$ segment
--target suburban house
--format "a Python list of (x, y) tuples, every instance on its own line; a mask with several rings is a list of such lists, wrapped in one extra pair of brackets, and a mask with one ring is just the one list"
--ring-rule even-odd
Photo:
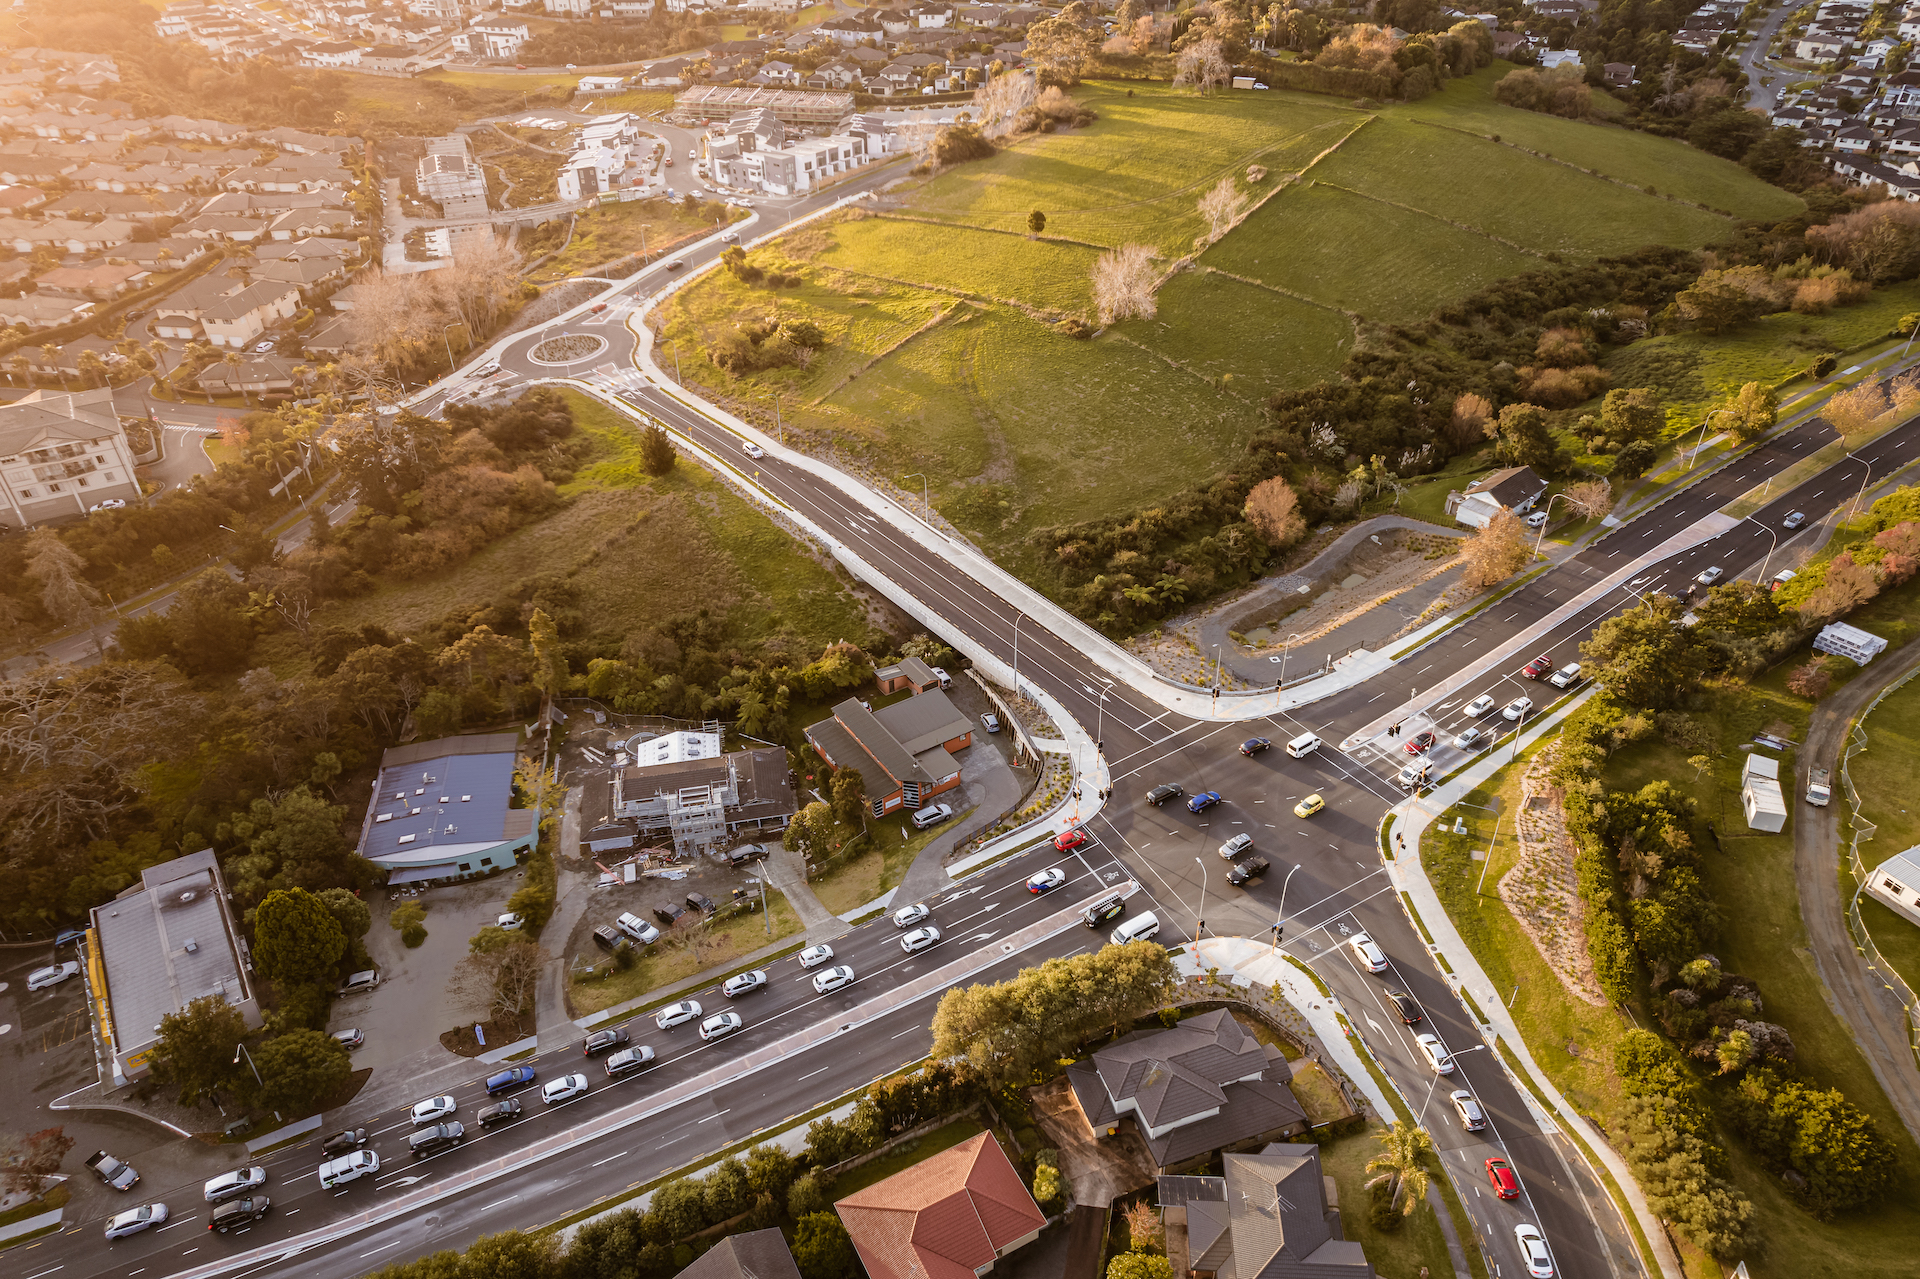
[(869, 1279), (948, 1279), (988, 1273), (997, 1261), (1036, 1238), (1047, 1221), (991, 1131), (983, 1132), (836, 1202), (835, 1206)]
[(133, 454), (114, 406), (112, 388), (69, 393), (35, 390), (20, 399), (0, 407), (0, 487), (5, 489), (7, 514), (16, 529), (68, 514), (82, 514), (104, 500), (142, 501), (142, 495), (135, 477)]
[(903, 691), (910, 691), (917, 694), (931, 691), (940, 687), (939, 679), (932, 669), (917, 657), (907, 655), (898, 664), (876, 668), (875, 676), (879, 691), (883, 696)]
[(1894, 855), (1880, 864), (1869, 876), (1866, 888), (1871, 895), (1913, 923), (1920, 924), (1920, 845)]
[(679, 1272), (679, 1279), (801, 1279), (798, 1267), (780, 1228), (770, 1228), (745, 1233), (723, 1236), (716, 1245)]
[(539, 809), (513, 807), (517, 733), (474, 734), (409, 744), (385, 750), (372, 802), (367, 809), (357, 852), (389, 874), (388, 884), (458, 881), (510, 868), (536, 847)]
[(54, 327), (77, 320), (95, 304), (77, 299), (36, 293), (0, 301), (0, 321), (11, 326), (21, 326), (31, 330)]
[(275, 280), (248, 281), (230, 276), (213, 275), (196, 280), (156, 304), (153, 330), (158, 337), (188, 340), (203, 337), (213, 345), (240, 348), (255, 340), (272, 322), (293, 317), (299, 305), (300, 289), (293, 283)]
[(1096, 1139), (1119, 1136), (1123, 1123), (1130, 1123), (1145, 1143), (1159, 1171), (1163, 1173), (1208, 1160), (1216, 1150), (1244, 1150), (1305, 1131), (1308, 1118), (1288, 1086), (1292, 1071), (1278, 1049), (1263, 1045), (1225, 1009), (1188, 1018), (1169, 1030), (1132, 1032), (1069, 1068), (1067, 1074), (1079, 1111)]
[(740, 831), (784, 828), (797, 808), (784, 749), (758, 748), (723, 754), (720, 734), (680, 731), (628, 744), (625, 763), (617, 754), (614, 768), (612, 814), (619, 819), (635, 822), (641, 830), (671, 831), (676, 847), (688, 851), (719, 847)]
[(239, 1011), (248, 1027), (259, 1027), (262, 1019), (251, 978), (252, 960), (232, 914), (215, 853), (209, 849), (167, 860), (142, 871), (140, 883), (90, 912), (86, 952), (88, 991), (96, 1028), (109, 1053), (101, 1084), (114, 1088), (146, 1075), (158, 1045), (162, 1018), (181, 1012), (195, 999), (217, 995)]
[(1339, 1209), (1328, 1202), (1327, 1188), (1332, 1179), (1323, 1175), (1318, 1145), (1271, 1143), (1255, 1154), (1231, 1153), (1223, 1157), (1224, 1176), (1161, 1176), (1157, 1196), (1167, 1228), (1169, 1259), (1176, 1275), (1229, 1275), (1242, 1279), (1370, 1279), (1375, 1274), (1359, 1243), (1343, 1240)]
[(1529, 512), (1549, 486), (1529, 468), (1524, 466), (1498, 470), (1469, 484), (1465, 490), (1448, 493), (1445, 511), (1458, 522), (1476, 528), (1483, 528), (1501, 511), (1517, 515)]
[(959, 786), (962, 774), (954, 755), (972, 745), (972, 721), (955, 707), (945, 693), (935, 689), (875, 711), (858, 699), (849, 699), (833, 707), (832, 716), (805, 728), (805, 736), (819, 754), (837, 769), (851, 768), (859, 773), (874, 816), (879, 817), (902, 807), (917, 809), (933, 797)]
[(451, 39), (454, 48), (463, 53), (502, 60), (513, 59), (529, 38), (529, 28), (523, 23), (493, 22), (479, 22), (466, 31), (454, 33)]
[(150, 274), (143, 266), (102, 262), (84, 266), (55, 268), (42, 274), (35, 282), (38, 292), (95, 300), (106, 300), (147, 283)]

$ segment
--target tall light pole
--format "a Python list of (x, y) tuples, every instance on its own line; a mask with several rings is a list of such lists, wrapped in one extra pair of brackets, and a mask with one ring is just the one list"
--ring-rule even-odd
[(1777, 531), (1762, 523), (1753, 517), (1749, 516), (1745, 518), (1754, 523), (1768, 533), (1770, 538), (1770, 546), (1756, 581), (1764, 582), (1767, 568), (1770, 564), (1770, 557), (1777, 547)]
[[(232, 1064), (237, 1066), (241, 1061), (243, 1055), (256, 1080), (256, 1084), (264, 1091), (264, 1084), (251, 1055), (246, 1048), (245, 1043), (241, 1042), (236, 1045), (236, 1053)], [(276, 1109), (274, 1113), (277, 1122), (283, 1121), (280, 1112)]]
[(913, 473), (902, 477), (903, 480), (914, 478), (923, 478), (923, 507), (924, 511), (923, 520), (931, 529), (930, 510), (930, 491), (927, 476), (923, 473)]
[(449, 332), (451, 328), (462, 325), (464, 321), (456, 320), (443, 326), (443, 340), (446, 344), (446, 348), (449, 359), (449, 367), (450, 375), (454, 368), (454, 358), (451, 349)]
[(1690, 454), (1687, 472), (1691, 471), (1697, 463), (1698, 454), (1704, 446), (1704, 434), (1713, 420), (1726, 410), (1716, 410), (1707, 414), (1703, 419), (1700, 435), (1697, 439), (1695, 448)]
[[(1415, 1126), (1419, 1127), (1423, 1126), (1425, 1110), (1437, 1088), (1438, 1081), (1441, 1076), (1436, 1073), (1425, 1100)], [(1456, 1062), (1466, 1054), (1487, 1048), (1486, 1044), (1479, 1044), (1456, 1053), (1448, 1050), (1449, 1057)]]
[(1859, 504), (1864, 496), (1864, 490), (1872, 477), (1871, 463), (1851, 452), (1846, 454), (1847, 459), (1860, 462), (1863, 466), (1865, 472), (1860, 489), (1857, 494), (1855, 501), (1849, 509), (1848, 519), (1857, 514)]
[(1095, 676), (1101, 679), (1105, 687), (1100, 691), (1097, 699), (1098, 705), (1096, 740), (1096, 749), (1097, 753), (1102, 749), (1104, 722), (1104, 705), (1109, 696), (1114, 681), (1108, 678)]
[(1276, 953), (1282, 934), (1285, 918), (1284, 905), (1287, 888), (1293, 875), (1300, 869), (1300, 864), (1295, 864), (1284, 879), (1274, 933), (1274, 939), (1270, 951), (1270, 955)]
[(1196, 863), (1200, 865), (1202, 870), (1202, 884), (1200, 898), (1200, 909), (1196, 916), (1195, 943), (1200, 939), (1200, 933), (1204, 926), (1204, 907), (1207, 877), (1206, 864), (1203, 857), (1195, 856)]
[(1280, 685), (1284, 687), (1284, 677), (1287, 661), (1290, 654), (1290, 646), (1293, 641), (1301, 638), (1301, 633), (1293, 633), (1283, 643), (1282, 668), (1279, 681)]
[(1553, 503), (1568, 496), (1563, 492), (1552, 495), (1543, 513), (1543, 518), (1537, 536), (1532, 558), (1537, 559), (1543, 542), (1545, 529), (1548, 523), (1548, 519)]

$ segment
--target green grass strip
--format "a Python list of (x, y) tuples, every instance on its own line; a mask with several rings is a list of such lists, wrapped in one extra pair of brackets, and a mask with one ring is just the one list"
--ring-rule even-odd
[(1489, 1025), (1487, 1018), (1464, 986), (1463, 984), (1458, 990), (1459, 997), (1466, 1005), (1475, 1018), (1477, 1023), (1481, 1025)]
[(1311, 967), (1289, 952), (1283, 952), (1287, 961), (1307, 976), (1322, 997), (1327, 998), (1331, 997), (1330, 989), (1326, 984)]
[[(1609, 1167), (1602, 1161), (1574, 1128), (1562, 1122), (1560, 1128), (1582, 1153), (1590, 1166), (1599, 1177), (1631, 1231), (1648, 1275), (1659, 1275), (1662, 1271), (1639, 1219)], [(1506, 1062), (1512, 1075), (1520, 1080), (1548, 1115), (1558, 1113), (1503, 1039), (1495, 1036), (1495, 1047)]]
[(1403, 890), (1399, 894), (1403, 901), (1404, 907), (1428, 946), (1431, 947), (1435, 944), (1432, 936), (1414, 906), (1410, 894)]
[[(774, 953), (744, 961), (711, 979), (721, 983), (738, 974), (754, 970), (804, 949), (809, 944), (803, 936)], [(680, 992), (661, 996), (616, 1016), (595, 1023), (594, 1030), (622, 1024), (633, 1018), (680, 1000), (686, 991), (694, 987), (682, 987)]]
[(58, 1233), (64, 1228), (60, 1222), (0, 1243), (0, 1251), (32, 1241), (45, 1238), (49, 1235)]

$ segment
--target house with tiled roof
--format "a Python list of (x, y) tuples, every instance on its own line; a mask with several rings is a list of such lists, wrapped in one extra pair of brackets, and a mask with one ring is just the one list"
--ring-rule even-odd
[(1223, 1157), (1224, 1176), (1161, 1176), (1157, 1196), (1167, 1228), (1169, 1259), (1176, 1274), (1232, 1275), (1237, 1279), (1373, 1279), (1374, 1270), (1358, 1242), (1344, 1240), (1339, 1209), (1328, 1204), (1318, 1145), (1273, 1143), (1254, 1154), (1229, 1154)]
[(992, 1269), (997, 1261), (1036, 1238), (1047, 1221), (993, 1134), (985, 1131), (836, 1202), (835, 1206), (869, 1279), (971, 1279)]

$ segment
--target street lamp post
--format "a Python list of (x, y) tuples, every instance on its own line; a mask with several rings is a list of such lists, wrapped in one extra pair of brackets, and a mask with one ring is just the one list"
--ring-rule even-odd
[(1283, 689), (1284, 683), (1284, 677), (1287, 661), (1290, 654), (1290, 646), (1293, 641), (1301, 637), (1301, 633), (1293, 633), (1283, 643), (1282, 669), (1280, 675), (1279, 684)]
[(450, 343), (450, 329), (465, 322), (457, 320), (443, 326), (443, 337), (449, 359), (449, 369), (450, 375), (454, 368), (454, 359)]
[(1687, 469), (1689, 473), (1697, 463), (1698, 455), (1704, 444), (1704, 435), (1711, 422), (1725, 410), (1716, 410), (1707, 414), (1703, 419), (1700, 435), (1697, 439), (1695, 449), (1691, 452)]
[(928, 477), (923, 473), (913, 473), (902, 477), (903, 479), (922, 478), (923, 482), (923, 507), (924, 511), (923, 520), (931, 529), (930, 508), (930, 491)]
[(1202, 870), (1202, 882), (1199, 911), (1196, 915), (1195, 942), (1200, 939), (1200, 934), (1204, 926), (1204, 907), (1207, 877), (1207, 868), (1203, 857), (1195, 856), (1196, 863), (1200, 865)]
[(1013, 691), (1016, 696), (1020, 696), (1020, 684), (1018, 670), (1018, 651), (1019, 629), (1021, 623), (1024, 619), (1024, 613), (1017, 612), (1013, 633), (1013, 673), (1014, 687)]
[(1768, 533), (1770, 538), (1770, 546), (1757, 579), (1760, 582), (1764, 582), (1767, 568), (1770, 564), (1771, 555), (1777, 548), (1777, 531), (1760, 522), (1751, 515), (1745, 518), (1754, 523)]
[[(1425, 1110), (1437, 1088), (1440, 1075), (1435, 1074), (1429, 1090), (1416, 1123), (1416, 1127), (1423, 1127)], [(1479, 1044), (1456, 1053), (1450, 1051), (1449, 1056), (1456, 1062), (1465, 1055), (1474, 1051), (1479, 1051), (1486, 1048), (1486, 1044)]]
[[(232, 1064), (238, 1066), (244, 1054), (247, 1063), (256, 1080), (257, 1085), (264, 1091), (264, 1085), (254, 1061), (243, 1042), (236, 1045), (236, 1053)], [(276, 1109), (274, 1113), (277, 1122), (281, 1121), (281, 1113)]]
[[(1536, 544), (1533, 550), (1532, 559), (1537, 559), (1543, 542), (1545, 529), (1548, 523), (1548, 519), (1543, 517), (1536, 539)], [(1568, 495), (1563, 492), (1552, 495), (1547, 506), (1543, 512), (1543, 516), (1550, 516), (1551, 508), (1554, 502), (1564, 498)]]
[(1856, 496), (1855, 502), (1850, 506), (1848, 518), (1852, 518), (1857, 513), (1859, 504), (1863, 498), (1865, 488), (1872, 478), (1872, 468), (1871, 463), (1853, 453), (1847, 453), (1846, 458), (1861, 463), (1865, 472), (1860, 489)]
[(1293, 875), (1300, 869), (1300, 864), (1295, 864), (1284, 879), (1274, 933), (1274, 940), (1270, 950), (1270, 954), (1277, 953), (1277, 948), (1282, 936), (1285, 916), (1284, 905), (1287, 888)]
[(1098, 753), (1102, 748), (1104, 724), (1104, 705), (1110, 693), (1114, 681), (1108, 678), (1095, 676), (1101, 680), (1105, 686), (1100, 692), (1097, 699), (1098, 705), (1096, 740), (1096, 749)]

